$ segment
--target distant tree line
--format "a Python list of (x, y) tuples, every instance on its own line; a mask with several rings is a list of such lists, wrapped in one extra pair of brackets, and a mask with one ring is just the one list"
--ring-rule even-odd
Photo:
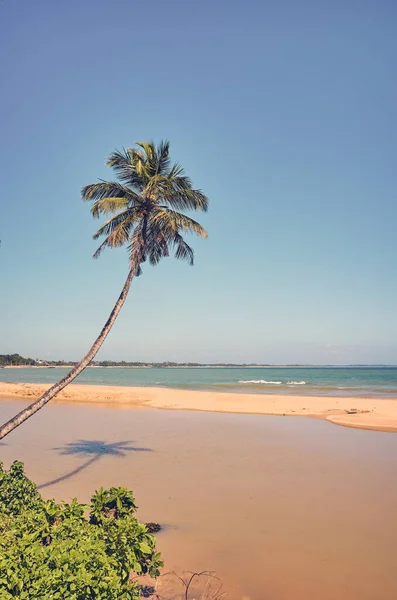
[(22, 357), (21, 355), (17, 354), (6, 354), (4, 355), (0, 355), (0, 366), (64, 366), (74, 364), (76, 363), (71, 362), (67, 362), (62, 360), (54, 361), (47, 361), (36, 359)]
[(124, 367), (155, 367), (162, 368), (182, 366), (193, 367), (204, 366), (199, 363), (191, 362), (184, 363), (170, 362), (171, 361), (163, 362), (139, 362), (135, 361), (131, 362), (123, 361), (113, 361), (106, 360), (102, 361), (95, 361), (91, 364), (94, 366), (109, 367), (117, 366)]
[[(101, 361), (93, 361), (90, 365), (98, 367), (144, 367), (161, 368), (184, 367), (204, 367), (208, 366), (219, 367), (237, 367), (260, 366), (256, 364), (213, 363), (183, 362), (180, 363), (171, 361), (159, 362), (124, 361), (116, 361), (105, 360)], [(67, 366), (77, 364), (73, 361), (65, 361), (61, 360), (55, 361), (25, 358), (18, 354), (7, 354), (5, 355), (0, 355), (0, 366)], [(262, 366), (271, 366), (269, 365), (259, 365)]]
[(0, 355), (0, 366), (12, 366), (31, 365), (35, 365), (37, 364), (35, 360), (30, 358), (25, 358), (17, 354), (7, 354), (5, 355)]

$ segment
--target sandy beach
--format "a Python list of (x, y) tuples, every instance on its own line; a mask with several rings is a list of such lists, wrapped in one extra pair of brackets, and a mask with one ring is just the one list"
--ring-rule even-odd
[[(261, 394), (223, 393), (171, 389), (154, 387), (132, 387), (71, 384), (53, 402), (62, 403), (67, 402), (106, 405), (111, 407), (130, 408), (148, 407), (172, 410), (187, 410), (228, 413), (274, 415), (283, 416), (302, 416), (320, 418), (342, 426), (382, 431), (397, 432), (397, 401), (388, 399), (373, 398), (296, 396)], [(39, 384), (0, 382), (0, 397), (10, 399), (14, 398), (33, 400), (45, 392), (49, 385)]]

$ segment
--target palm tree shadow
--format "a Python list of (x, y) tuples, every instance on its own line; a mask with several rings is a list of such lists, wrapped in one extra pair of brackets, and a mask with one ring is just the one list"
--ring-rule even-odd
[(118, 457), (125, 457), (128, 452), (152, 452), (150, 448), (132, 446), (132, 441), (123, 441), (110, 443), (100, 440), (79, 440), (75, 442), (71, 442), (60, 448), (53, 448), (63, 455), (75, 455), (91, 457), (82, 464), (68, 473), (38, 486), (39, 490), (50, 486), (70, 478), (92, 465), (106, 455), (110, 455)]

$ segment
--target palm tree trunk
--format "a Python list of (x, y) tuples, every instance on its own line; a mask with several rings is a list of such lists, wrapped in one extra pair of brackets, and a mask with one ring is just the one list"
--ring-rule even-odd
[(96, 340), (88, 352), (80, 362), (74, 366), (72, 370), (57, 383), (55, 384), (37, 400), (23, 410), (10, 420), (0, 427), (0, 439), (3, 438), (29, 418), (44, 406), (79, 375), (90, 363), (98, 352), (111, 329), (126, 299), (134, 276), (139, 265), (138, 261), (131, 267), (121, 293), (109, 317)]

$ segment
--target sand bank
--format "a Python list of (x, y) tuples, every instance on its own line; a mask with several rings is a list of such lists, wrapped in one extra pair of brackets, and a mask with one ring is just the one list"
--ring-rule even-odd
[[(168, 389), (164, 388), (147, 387), (96, 386), (75, 384), (68, 386), (53, 402), (91, 403), (125, 408), (149, 407), (173, 410), (194, 410), (214, 412), (292, 416), (307, 416), (325, 419), (339, 425), (384, 431), (397, 431), (397, 401), (388, 399), (296, 396), (261, 394), (225, 393)], [(0, 397), (7, 398), (36, 399), (50, 386), (43, 384), (11, 383), (0, 383)]]

